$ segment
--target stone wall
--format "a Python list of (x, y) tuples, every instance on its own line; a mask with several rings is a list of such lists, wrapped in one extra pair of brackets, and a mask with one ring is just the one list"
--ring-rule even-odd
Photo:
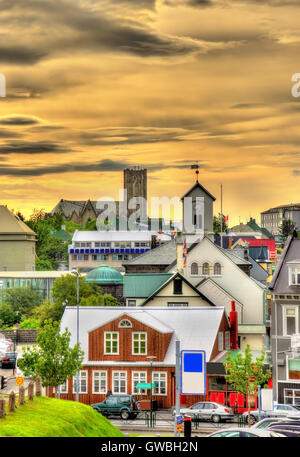
[(0, 329), (0, 333), (4, 335), (5, 337), (10, 339), (17, 344), (22, 343), (26, 344), (29, 343), (35, 343), (36, 341), (37, 334), (37, 330), (33, 329), (24, 329), (8, 330), (4, 330)]

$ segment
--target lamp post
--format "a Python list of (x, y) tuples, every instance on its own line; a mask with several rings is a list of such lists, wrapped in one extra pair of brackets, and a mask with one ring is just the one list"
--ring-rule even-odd
[[(79, 272), (77, 268), (73, 268), (71, 272), (72, 274), (76, 275), (77, 278), (76, 283), (76, 294), (77, 312), (77, 344), (79, 344)], [(79, 371), (77, 371), (76, 376), (76, 402), (79, 402)]]
[(150, 361), (150, 396), (150, 427), (152, 427), (153, 423), (153, 415), (152, 398), (152, 372), (153, 360), (156, 359), (156, 356), (147, 356), (147, 360), (148, 358)]

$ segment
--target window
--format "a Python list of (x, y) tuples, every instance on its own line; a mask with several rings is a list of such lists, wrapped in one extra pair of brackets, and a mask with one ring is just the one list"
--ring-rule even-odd
[(68, 381), (67, 379), (64, 383), (59, 386), (60, 388), (60, 393), (65, 394), (63, 393), (68, 393)]
[(300, 285), (300, 266), (292, 266), (294, 267), (289, 267), (289, 285)]
[(127, 393), (127, 372), (121, 371), (123, 372), (113, 372), (113, 383), (112, 381), (113, 393), (116, 394)]
[(105, 354), (118, 354), (119, 352), (119, 333), (117, 332), (105, 332), (104, 339), (105, 337)]
[(294, 358), (289, 358), (288, 361), (288, 379), (298, 380), (299, 382), (300, 378), (300, 359)]
[(300, 389), (284, 389), (284, 402), (285, 404), (300, 405)]
[(198, 270), (199, 272), (198, 266), (199, 265), (195, 262), (194, 261), (191, 265), (191, 275), (198, 275)]
[(230, 331), (226, 331), (225, 334), (225, 350), (230, 350)]
[[(87, 371), (80, 371), (79, 374), (79, 393), (82, 394), (87, 393)], [(77, 376), (76, 374), (73, 378), (73, 393), (76, 393), (76, 388)]]
[(175, 278), (173, 282), (173, 293), (176, 294), (182, 294), (182, 279), (180, 278)]
[(147, 351), (147, 334), (144, 332), (134, 332), (132, 335), (132, 354), (135, 355), (146, 355)]
[(108, 255), (102, 254), (96, 254), (92, 255), (92, 260), (95, 261), (103, 261), (101, 260), (107, 261), (108, 259)]
[(105, 371), (93, 371), (93, 391), (92, 389), (93, 394), (106, 394), (107, 392), (107, 372)]
[(127, 319), (123, 319), (119, 324), (119, 328), (130, 328), (132, 327), (132, 323)]
[(210, 268), (208, 263), (206, 261), (202, 266), (202, 274), (208, 276), (209, 276), (210, 272)]
[(128, 306), (136, 306), (136, 300), (128, 300)]
[(84, 256), (84, 261), (88, 261), (89, 260), (89, 256), (90, 255), (86, 254)]
[(223, 332), (219, 332), (218, 335), (218, 349), (219, 351), (223, 351), (224, 347), (223, 338)]
[(221, 275), (221, 267), (220, 263), (215, 263), (214, 266), (214, 275)]
[(132, 372), (132, 393), (134, 394), (145, 395), (147, 394), (147, 390), (145, 389), (137, 389), (136, 386), (139, 383), (146, 383), (147, 381), (147, 373), (145, 372)]
[(165, 372), (153, 372), (152, 375), (152, 381), (153, 383), (157, 383), (157, 388), (156, 386), (153, 390), (153, 394), (156, 395), (167, 395), (167, 373)]
[(285, 305), (287, 306), (283, 306), (283, 335), (292, 335), (296, 333), (298, 333), (298, 307), (296, 306), (289, 306)]

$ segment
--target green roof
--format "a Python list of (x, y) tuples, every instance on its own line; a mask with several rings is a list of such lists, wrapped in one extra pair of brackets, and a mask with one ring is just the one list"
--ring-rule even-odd
[(247, 222), (247, 224), (251, 229), (255, 231), (259, 231), (263, 233), (263, 234), (269, 238), (273, 238), (273, 235), (266, 229), (259, 226), (256, 222), (252, 220), (252, 221)]
[(59, 229), (61, 230), (51, 232), (51, 234), (57, 238), (61, 239), (65, 241), (67, 241), (71, 239), (72, 238), (70, 234), (64, 230), (63, 229)]
[(117, 270), (106, 265), (102, 265), (97, 268), (90, 271), (86, 276), (85, 280), (87, 283), (102, 284), (122, 284), (123, 282), (123, 275)]
[(141, 273), (139, 274), (124, 274), (124, 297), (135, 298), (146, 298), (150, 296), (154, 292), (162, 286), (173, 274), (171, 273), (144, 273), (146, 274)]

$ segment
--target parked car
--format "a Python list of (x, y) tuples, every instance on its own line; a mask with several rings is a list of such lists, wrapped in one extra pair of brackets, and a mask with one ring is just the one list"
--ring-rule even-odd
[[(285, 417), (293, 413), (293, 414), (297, 414), (299, 415), (300, 410), (300, 406), (296, 405), (282, 404), (274, 404), (274, 406), (273, 410), (261, 410), (259, 419), (259, 410), (254, 410), (250, 411), (250, 424), (252, 425), (260, 419), (266, 418), (269, 417)], [(246, 424), (248, 420), (248, 412), (244, 412), (241, 416), (245, 419), (244, 420)]]
[[(211, 421), (215, 423), (218, 423), (223, 420), (226, 421), (233, 421), (234, 416), (233, 410), (229, 407), (213, 402), (199, 402), (188, 408), (180, 408), (180, 414), (191, 417), (198, 420), (206, 420)], [(174, 410), (173, 415), (176, 414)]]
[(124, 394), (114, 394), (109, 396), (102, 402), (90, 405), (104, 416), (113, 415), (120, 415), (123, 420), (127, 420), (129, 418), (136, 418), (139, 412), (140, 407), (139, 403), (134, 395)]
[(256, 429), (264, 429), (268, 428), (269, 425), (276, 424), (276, 423), (281, 421), (283, 419), (279, 418), (275, 418), (275, 417), (273, 418), (266, 418), (261, 420), (250, 427), (251, 430)]
[(0, 350), (0, 368), (10, 367), (14, 368), (16, 366), (17, 354), (18, 353), (12, 352), (1, 352)]
[(270, 424), (267, 428), (269, 430), (275, 431), (285, 435), (286, 436), (296, 437), (300, 437), (300, 420), (298, 419), (295, 420), (286, 418), (288, 419), (284, 420), (280, 420), (279, 422)]
[(260, 430), (258, 429), (254, 430), (250, 428), (244, 427), (246, 428), (233, 428), (221, 430), (213, 433), (208, 436), (209, 437), (222, 437), (220, 438), (227, 437), (231, 438), (234, 437), (242, 438), (247, 437), (282, 437), (286, 436), (277, 432), (270, 430)]

